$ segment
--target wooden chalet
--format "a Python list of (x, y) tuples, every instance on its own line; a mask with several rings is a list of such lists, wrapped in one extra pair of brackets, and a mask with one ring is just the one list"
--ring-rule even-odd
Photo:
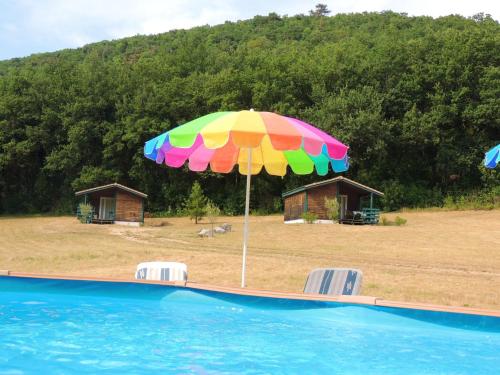
[(309, 212), (314, 213), (318, 219), (328, 219), (327, 211), (325, 205), (325, 198), (331, 199), (336, 198), (339, 203), (339, 222), (353, 224), (374, 224), (378, 222), (379, 210), (374, 207), (374, 199), (385, 195), (379, 191), (344, 177), (340, 176), (327, 180), (306, 185), (286, 192), (282, 194), (284, 201), (284, 218), (285, 222), (301, 219), (304, 212)]
[[(86, 222), (102, 224), (110, 224), (114, 223), (121, 224), (138, 225), (144, 222), (144, 201), (147, 197), (146, 194), (117, 183), (113, 183), (76, 192), (75, 195), (80, 198), (80, 203), (89, 203), (92, 207), (92, 211), (85, 220)], [(81, 213), (78, 209), (76, 214), (80, 217)]]

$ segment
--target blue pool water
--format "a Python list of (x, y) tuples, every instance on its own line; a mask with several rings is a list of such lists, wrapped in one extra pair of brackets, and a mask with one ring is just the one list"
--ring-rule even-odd
[(155, 373), (198, 374), (337, 374), (491, 374), (500, 373), (500, 318), (321, 302), (260, 298), (145, 284), (58, 280), (0, 277), (0, 374), (61, 374), (84, 373), (151, 374)]

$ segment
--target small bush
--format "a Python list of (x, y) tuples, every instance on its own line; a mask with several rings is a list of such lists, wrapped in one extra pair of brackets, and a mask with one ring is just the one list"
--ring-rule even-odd
[[(234, 216), (239, 215), (244, 213), (245, 205), (245, 190), (238, 190), (232, 194), (229, 194), (222, 202), (222, 206), (224, 214), (228, 216)], [(253, 215), (253, 209), (252, 212)]]
[(189, 215), (190, 219), (195, 221), (196, 225), (205, 215), (205, 210), (207, 199), (203, 194), (200, 184), (196, 180), (193, 184), (189, 197), (185, 200), (185, 212)]
[(391, 225), (390, 224), (391, 222), (390, 221), (387, 217), (383, 216), (380, 219), (380, 225), (385, 226)]
[(447, 195), (444, 200), (443, 205), (444, 208), (447, 209), (453, 210), (457, 209), (457, 207), (454, 201), (452, 196), (448, 195)]
[(302, 218), (306, 223), (310, 224), (315, 223), (313, 222), (317, 220), (317, 215), (311, 212), (305, 212), (302, 214)]
[(207, 201), (207, 205), (206, 203), (205, 210), (206, 216), (211, 225), (211, 235), (213, 238), (214, 229), (214, 225), (220, 215), (221, 211), (218, 206), (215, 205), (212, 201), (208, 200)]
[(383, 186), (384, 195), (381, 200), (382, 206), (385, 211), (393, 211), (398, 209), (405, 205), (405, 201), (404, 186), (397, 181), (393, 180), (385, 183)]
[(466, 193), (461, 195), (454, 196), (450, 195), (446, 196), (443, 203), (443, 208), (449, 210), (489, 210), (500, 207), (500, 190), (493, 188), (489, 189), (484, 189), (479, 191)]
[(388, 217), (382, 216), (380, 220), (379, 225), (386, 226), (401, 226), (406, 224), (407, 222), (407, 220), (399, 216), (396, 216), (395, 221), (392, 221), (387, 218)]
[(407, 184), (403, 184), (396, 180), (392, 180), (382, 183), (382, 189), (385, 195), (381, 199), (381, 205), (385, 211), (394, 211), (404, 207), (420, 208), (424, 207), (441, 206), (444, 200), (442, 192), (437, 187), (429, 188), (417, 183)]
[(150, 212), (146, 214), (145, 212), (145, 217), (154, 218), (161, 218), (176, 217), (187, 216), (188, 214), (185, 210), (184, 208), (178, 208), (176, 209), (169, 206), (166, 210)]
[(91, 204), (87, 203), (80, 203), (79, 206), (79, 211), (80, 213), (79, 218), (80, 222), (85, 223), (86, 223), (89, 218), (90, 220), (93, 212), (93, 208)]
[(259, 208), (252, 209), (251, 214), (251, 215), (256, 216), (267, 216), (272, 214), (275, 212), (273, 212), (267, 208), (263, 207), (259, 207)]
[(398, 226), (405, 225), (407, 222), (407, 220), (399, 216), (396, 216), (395, 221), (396, 222), (394, 222), (396, 226)]
[(283, 200), (280, 198), (274, 198), (273, 203), (273, 207), (274, 213), (281, 213), (283, 210)]
[(325, 207), (327, 211), (327, 215), (330, 220), (337, 221), (339, 217), (339, 204), (336, 198), (332, 199), (325, 197)]

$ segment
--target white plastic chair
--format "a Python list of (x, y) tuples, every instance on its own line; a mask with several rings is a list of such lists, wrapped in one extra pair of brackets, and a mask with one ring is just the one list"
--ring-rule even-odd
[(187, 268), (186, 264), (178, 262), (144, 262), (137, 265), (135, 276), (136, 279), (143, 280), (166, 281), (187, 281)]

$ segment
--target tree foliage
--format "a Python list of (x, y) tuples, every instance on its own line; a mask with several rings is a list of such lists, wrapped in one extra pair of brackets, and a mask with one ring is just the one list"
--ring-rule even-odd
[(312, 16), (326, 16), (331, 13), (330, 9), (329, 11), (327, 5), (322, 3), (318, 3), (315, 7), (315, 9), (310, 11), (309, 14)]
[(337, 221), (339, 219), (340, 211), (340, 206), (338, 201), (337, 198), (333, 198), (329, 199), (330, 198), (325, 197), (324, 204), (326, 209), (328, 218), (333, 221)]
[[(328, 16), (280, 16), (274, 13), (244, 21), (223, 24), (91, 44), (75, 50), (65, 50), (0, 62), (0, 213), (66, 211), (75, 209), (74, 190), (116, 181), (147, 192), (147, 210), (180, 209), (194, 180), (199, 181), (207, 195), (220, 207), (233, 213), (242, 213), (245, 182), (236, 171), (227, 175), (188, 172), (185, 167), (177, 169), (157, 165), (143, 157), (143, 143), (156, 135), (199, 116), (215, 111), (254, 108), (301, 118), (325, 130), (350, 146), (351, 167), (346, 176), (383, 190), (386, 186), (400, 198), (388, 201), (389, 206), (424, 205), (432, 201), (442, 201), (449, 191), (468, 191), (481, 188), (485, 176), (480, 167), (484, 152), (500, 140), (500, 26), (490, 16), (481, 14), (469, 19), (456, 15), (436, 19), (384, 12)], [(262, 174), (253, 180), (252, 207), (272, 211), (283, 190), (322, 179), (316, 175), (297, 176), (290, 173), (282, 179)]]
[(185, 203), (185, 209), (191, 220), (194, 220), (196, 225), (200, 219), (201, 220), (206, 213), (207, 199), (204, 195), (200, 185), (196, 180), (192, 187), (191, 192)]
[(211, 236), (213, 236), (214, 232), (214, 225), (219, 217), (221, 213), (221, 209), (210, 200), (207, 200), (207, 202), (205, 208), (205, 213), (208, 220), (211, 225)]

